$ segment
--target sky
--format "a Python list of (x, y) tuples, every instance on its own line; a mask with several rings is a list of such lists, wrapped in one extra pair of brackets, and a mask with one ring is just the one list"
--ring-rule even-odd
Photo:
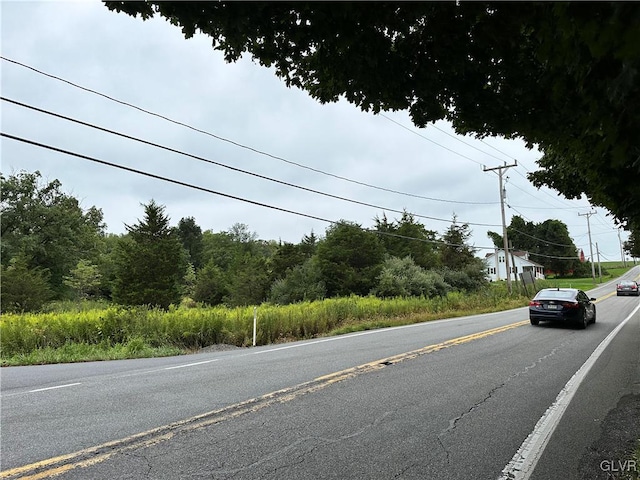
[(586, 198), (570, 201), (549, 188), (535, 189), (525, 175), (535, 170), (540, 151), (527, 149), (523, 141), (457, 136), (445, 121), (420, 129), (412, 125), (407, 112), (366, 113), (345, 101), (322, 105), (300, 89), (289, 88), (272, 71), (246, 58), (229, 65), (211, 45), (211, 38), (199, 34), (186, 41), (179, 29), (160, 17), (146, 21), (110, 11), (100, 2), (2, 1), (0, 5), (1, 27), (1, 92), (8, 99), (132, 137), (126, 138), (4, 101), (0, 102), (1, 132), (87, 157), (83, 158), (7, 138), (1, 138), (1, 170), (4, 177), (23, 171), (41, 173), (44, 181), (60, 180), (63, 191), (79, 199), (84, 210), (94, 206), (102, 210), (108, 233), (120, 234), (144, 217), (144, 205), (153, 200), (164, 207), (172, 225), (189, 216), (205, 231), (226, 232), (235, 224), (244, 224), (261, 239), (296, 243), (312, 232), (321, 237), (333, 221), (347, 220), (372, 229), (377, 218), (399, 219), (403, 210), (412, 213), (417, 221), (442, 235), (455, 217), (458, 223), (468, 223), (472, 234), (469, 242), (481, 257), (494, 250), (486, 231), (502, 232), (499, 179), (495, 166), (518, 165), (504, 170), (506, 225), (515, 214), (535, 224), (551, 219), (564, 221), (576, 246), (589, 258), (589, 227), (594, 260), (620, 261), (621, 243), (629, 234), (617, 228), (607, 209), (591, 207)]

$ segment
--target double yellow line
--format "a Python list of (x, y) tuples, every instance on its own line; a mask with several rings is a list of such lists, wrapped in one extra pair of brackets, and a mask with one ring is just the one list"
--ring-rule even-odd
[(408, 352), (388, 357), (316, 378), (314, 380), (273, 392), (239, 403), (127, 437), (68, 454), (47, 459), (34, 463), (0, 472), (0, 479), (12, 479), (34, 480), (58, 476), (73, 469), (88, 467), (102, 462), (117, 454), (154, 445), (169, 440), (179, 433), (194, 430), (235, 418), (248, 413), (256, 412), (271, 405), (291, 401), (305, 394), (315, 392), (335, 383), (424, 355), (493, 335), (528, 324), (527, 320), (456, 338)]

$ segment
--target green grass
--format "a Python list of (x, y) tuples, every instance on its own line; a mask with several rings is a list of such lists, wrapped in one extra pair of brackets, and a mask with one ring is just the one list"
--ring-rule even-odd
[(587, 291), (617, 278), (624, 274), (634, 266), (627, 263), (626, 267), (620, 262), (602, 262), (601, 266), (603, 274), (601, 278), (597, 266), (595, 272), (596, 276), (595, 281), (591, 276), (584, 278), (562, 277), (549, 277), (540, 284), (549, 287), (572, 288), (576, 288)]
[[(175, 307), (167, 311), (143, 307), (126, 308), (114, 305), (56, 304), (43, 313), (5, 314), (0, 318), (0, 361), (2, 366), (86, 361), (173, 355), (192, 352), (211, 345), (228, 344), (239, 346), (253, 345), (253, 307)], [(528, 304), (528, 297), (520, 295), (508, 295), (503, 284), (495, 283), (479, 293), (467, 294), (452, 292), (445, 297), (421, 298), (417, 297), (385, 299), (355, 296), (281, 306), (264, 303), (258, 307), (257, 345), (263, 345), (351, 332), (503, 310)]]
[(168, 346), (158, 347), (152, 347), (139, 338), (134, 338), (123, 344), (118, 344), (111, 346), (102, 344), (92, 345), (84, 343), (69, 343), (61, 347), (54, 348), (50, 347), (38, 348), (26, 353), (19, 353), (2, 359), (2, 366), (38, 365), (60, 363), (130, 359), (180, 355), (186, 352), (182, 349)]
[[(41, 314), (3, 314), (0, 318), (0, 365), (5, 366), (164, 356), (188, 353), (210, 345), (225, 344), (248, 346), (252, 344), (253, 307), (228, 308), (224, 307), (182, 306), (165, 311), (143, 307), (127, 308), (103, 302), (61, 302), (48, 305)], [(494, 282), (481, 292), (470, 294), (456, 292), (437, 298), (403, 298), (385, 299), (355, 296), (281, 306), (266, 304), (258, 306), (257, 344), (262, 345), (423, 322), (438, 319), (480, 314), (526, 306), (535, 292), (530, 287), (526, 294), (514, 287), (513, 295), (507, 295), (505, 282)], [(547, 287), (571, 287), (589, 290), (595, 286), (590, 278), (553, 278), (536, 283), (536, 290)], [(606, 282), (626, 272), (631, 266), (623, 267), (618, 261), (602, 265), (607, 272), (601, 281)]]

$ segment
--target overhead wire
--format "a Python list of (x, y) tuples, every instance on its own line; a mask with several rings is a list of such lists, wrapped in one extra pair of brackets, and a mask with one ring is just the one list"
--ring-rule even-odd
[(87, 92), (100, 96), (108, 100), (128, 107), (202, 134), (264, 156), (324, 175), (329, 176), (344, 181), (379, 190), (414, 198), (447, 203), (477, 205), (495, 205), (497, 202), (480, 202), (460, 201), (434, 198), (396, 190), (374, 185), (331, 173), (280, 157), (220, 136), (204, 130), (197, 128), (185, 123), (143, 108), (70, 81), (55, 75), (45, 72), (23, 63), (0, 55), (0, 59), (4, 60), (30, 70), (39, 74), (64, 83)]
[[(461, 157), (471, 161), (477, 165), (484, 166), (482, 163), (472, 158), (445, 146), (421, 134), (414, 129), (408, 127), (384, 114), (377, 114), (413, 134), (438, 146)], [(482, 153), (498, 160), (503, 160), (493, 155), (480, 149), (474, 145), (459, 138), (432, 124), (429, 128), (433, 128), (453, 138), (457, 141)], [(541, 201), (539, 198), (523, 189), (515, 184), (511, 184), (517, 189), (539, 201)], [(559, 203), (562, 201), (545, 190), (542, 190), (543, 193)], [(493, 148), (510, 159), (518, 161), (507, 154), (496, 148), (492, 147)], [(519, 175), (530, 183), (529, 180), (516, 169), (515, 173)], [(565, 207), (562, 208), (572, 209), (585, 207)], [(527, 170), (526, 167), (522, 166), (520, 161), (517, 166), (521, 166)], [(549, 207), (557, 209), (559, 207)], [(548, 202), (543, 202), (546, 203), (550, 205)]]
[[(335, 225), (341, 222), (284, 208), (252, 200), (184, 182), (178, 180), (129, 167), (57, 147), (21, 137), (0, 131), (0, 136), (34, 146), (111, 167), (152, 178), (158, 180), (231, 199), (270, 209), (311, 219)], [(427, 243), (431, 243), (440, 244), (457, 247), (467, 247), (467, 245), (461, 244), (455, 244), (443, 241), (417, 238), (371, 229), (362, 229), (373, 233)], [(472, 249), (483, 250), (492, 249), (495, 247), (481, 247), (473, 246)]]
[[(492, 205), (500, 202), (477, 202), (461, 201), (433, 198), (385, 188), (333, 174), (282, 158), (254, 148), (194, 127), (190, 125), (150, 111), (64, 79), (42, 71), (30, 66), (0, 55), (1, 59), (31, 70), (37, 73), (65, 83), (88, 92), (170, 122), (259, 154), (325, 175), (364, 186), (393, 193), (426, 200), (453, 203), (479, 205)], [(403, 211), (382, 207), (321, 192), (274, 179), (243, 171), (245, 173), (315, 193), (379, 209), (397, 213), (405, 213)], [(386, 116), (382, 115), (390, 121), (428, 141), (433, 143), (455, 154), (465, 158), (481, 166), (481, 163), (471, 158), (423, 136)], [(499, 158), (482, 150), (439, 128), (434, 125), (433, 127), (468, 146), (494, 158)], [(417, 217), (452, 223), (452, 221), (423, 215), (413, 214)], [(500, 225), (466, 222), (461, 222), (471, 225), (482, 226), (499, 227)], [(509, 158), (513, 157), (483, 141), (484, 144)], [(512, 183), (511, 185), (538, 200), (538, 198), (530, 194), (518, 186)], [(157, 147), (175, 151), (165, 146), (155, 145)], [(567, 209), (586, 208), (588, 207), (563, 207)], [(551, 196), (548, 192), (542, 191), (558, 202), (556, 197)], [(184, 152), (176, 151), (181, 154), (196, 157)], [(220, 164), (220, 166), (232, 169), (236, 168)], [(517, 174), (526, 179), (520, 172), (516, 170)], [(521, 206), (518, 208), (537, 208)], [(144, 140), (134, 139), (146, 143)], [(555, 209), (559, 207), (549, 207)]]
[[(12, 104), (48, 115), (121, 137), (191, 158), (265, 180), (335, 199), (373, 208), (380, 210), (403, 214), (404, 211), (368, 203), (335, 195), (276, 179), (228, 165), (199, 156), (132, 136), (124, 133), (109, 129), (60, 114), (43, 109), (1, 96), (1, 100)], [(452, 220), (418, 214), (409, 212), (413, 215), (420, 218), (450, 223), (455, 223)], [(471, 222), (461, 222), (470, 225), (478, 226), (497, 227), (500, 225)]]
[[(268, 157), (322, 174), (330, 176), (341, 180), (400, 195), (432, 201), (457, 204), (482, 205), (494, 205), (499, 202), (476, 202), (442, 199), (409, 193), (374, 185), (334, 174), (285, 159), (209, 132), (160, 114), (148, 110), (81, 85), (75, 83), (63, 78), (43, 71), (18, 61), (0, 55), (1, 59), (17, 65), (87, 92), (100, 96), (109, 100), (137, 110), (149, 115), (155, 116), (164, 120), (231, 144)], [(482, 164), (474, 159), (447, 147), (426, 137), (383, 114), (379, 114), (393, 123), (438, 146), (482, 166)], [(497, 157), (481, 150), (469, 143), (435, 126), (433, 127), (460, 142), (496, 159)], [(538, 198), (514, 184), (511, 185), (537, 200)], [(510, 158), (511, 156), (492, 146), (495, 150)], [(558, 200), (547, 192), (542, 191), (553, 199)], [(579, 207), (564, 207), (568, 208), (581, 208)], [(521, 177), (526, 178), (516, 171)]]

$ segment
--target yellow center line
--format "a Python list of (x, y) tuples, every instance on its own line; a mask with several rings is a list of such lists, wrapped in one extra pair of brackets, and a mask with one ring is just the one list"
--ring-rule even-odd
[(75, 468), (84, 468), (104, 461), (116, 454), (136, 449), (148, 447), (171, 439), (179, 432), (189, 431), (229, 420), (245, 414), (255, 412), (277, 403), (285, 403), (306, 394), (318, 391), (338, 382), (427, 354), (504, 332), (528, 324), (527, 320), (452, 339), (415, 350), (395, 355), (315, 378), (314, 380), (276, 391), (219, 409), (120, 439), (108, 442), (72, 453), (51, 458), (0, 472), (0, 479), (10, 479), (37, 480), (57, 476)]

